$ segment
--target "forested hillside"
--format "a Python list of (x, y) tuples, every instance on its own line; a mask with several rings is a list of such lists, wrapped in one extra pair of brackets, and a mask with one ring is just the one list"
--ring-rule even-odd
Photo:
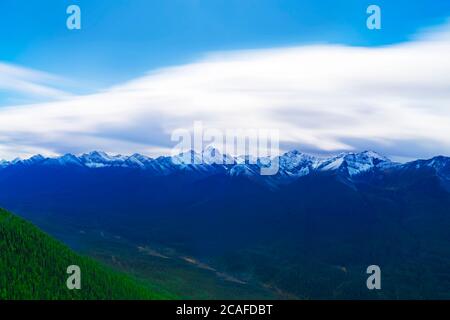
[[(165, 294), (155, 292), (146, 285), (126, 275), (114, 271), (100, 264), (89, 258), (78, 255), (61, 243), (52, 238), (31, 224), (16, 216), (0, 208), (0, 299), (134, 299), (162, 299), (171, 297)], [(81, 270), (81, 290), (69, 290), (65, 284), (69, 276), (66, 272), (69, 265), (78, 265)]]

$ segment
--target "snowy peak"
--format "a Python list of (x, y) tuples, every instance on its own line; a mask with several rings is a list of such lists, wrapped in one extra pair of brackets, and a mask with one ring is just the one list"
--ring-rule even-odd
[(300, 166), (307, 166), (312, 165), (318, 161), (316, 157), (306, 154), (300, 152), (296, 150), (295, 150), (288, 152), (279, 157), (280, 165), (284, 168), (288, 169), (292, 169), (296, 168)]
[(202, 159), (203, 163), (210, 164), (223, 164), (224, 157), (221, 152), (217, 149), (211, 146), (208, 146), (202, 153)]
[(318, 166), (318, 170), (323, 171), (336, 171), (353, 176), (363, 173), (370, 170), (374, 168), (381, 167), (386, 165), (392, 163), (389, 159), (373, 151), (365, 151), (360, 153), (342, 153), (334, 157), (322, 160)]
[(359, 154), (360, 156), (368, 159), (372, 159), (372, 161), (386, 162), (390, 162), (392, 161), (388, 158), (374, 151), (365, 151), (360, 153)]
[(120, 155), (111, 156), (104, 152), (100, 151), (94, 151), (89, 153), (81, 155), (80, 159), (82, 163), (89, 167), (96, 168), (107, 166), (122, 166), (128, 157)]
[(234, 164), (237, 162), (235, 158), (226, 154), (223, 154), (217, 149), (212, 146), (208, 146), (207, 148), (203, 150), (202, 155), (202, 159), (203, 163), (213, 165), (211, 164), (224, 165), (229, 165)]
[(138, 168), (145, 169), (154, 160), (146, 156), (136, 153), (128, 157), (122, 157), (123, 162), (122, 162), (121, 166), (128, 167)]
[(62, 156), (57, 158), (46, 158), (43, 163), (46, 165), (53, 165), (70, 166), (72, 165), (81, 166), (83, 165), (80, 159), (81, 158), (79, 158), (72, 154), (66, 154)]
[(93, 151), (82, 155), (80, 158), (83, 159), (91, 161), (103, 162), (111, 160), (111, 157), (107, 154), (105, 152), (99, 151)]
[(1, 166), (5, 167), (11, 165), (16, 165), (18, 164), (27, 166), (39, 163), (45, 160), (45, 159), (42, 155), (38, 154), (39, 155), (35, 155), (30, 158), (26, 159), (23, 159), (17, 158), (11, 161), (12, 162), (4, 161), (2, 163), (3, 165)]
[(292, 150), (278, 157), (279, 162), (280, 174), (281, 175), (294, 177), (308, 175), (317, 165), (319, 159), (313, 156), (300, 152), (296, 150)]

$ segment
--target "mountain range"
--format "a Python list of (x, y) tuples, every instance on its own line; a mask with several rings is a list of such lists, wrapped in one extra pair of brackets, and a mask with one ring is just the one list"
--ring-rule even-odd
[[(228, 275), (236, 286), (255, 285), (288, 298), (450, 298), (450, 158), (441, 156), (398, 164), (375, 152), (343, 153), (332, 157), (322, 158), (295, 151), (288, 152), (275, 159), (260, 159), (248, 164), (247, 157), (224, 156), (212, 147), (200, 153), (192, 152), (172, 157), (149, 158), (138, 154), (130, 156), (111, 156), (102, 152), (93, 152), (79, 156), (69, 155), (53, 158), (37, 156), (25, 160), (3, 161), (0, 166), (0, 205), (24, 217), (76, 250), (92, 252), (107, 251), (109, 256), (118, 257), (118, 246), (127, 243), (126, 262), (139, 261), (132, 269), (139, 276), (153, 276), (147, 270), (152, 266), (141, 262), (141, 253), (137, 248), (151, 248), (153, 263), (167, 263), (174, 256), (192, 257), (208, 270)], [(365, 284), (367, 265), (378, 264), (383, 273), (382, 291), (368, 291)], [(275, 176), (261, 176), (260, 169), (269, 161), (279, 161), (280, 170)], [(197, 278), (187, 292), (201, 286), (210, 280)], [(177, 263), (177, 268), (165, 270), (168, 277), (176, 277), (167, 270), (186, 270)], [(214, 160), (225, 158), (228, 164), (216, 164)], [(190, 164), (194, 157), (203, 164)], [(187, 296), (175, 290), (169, 290), (177, 295)], [(255, 291), (254, 298), (261, 298)]]
[(297, 178), (315, 173), (326, 172), (334, 172), (351, 181), (365, 174), (377, 172), (378, 173), (398, 171), (403, 172), (410, 170), (431, 170), (437, 175), (447, 189), (450, 184), (450, 157), (439, 156), (426, 160), (417, 160), (402, 164), (402, 163), (393, 162), (386, 157), (373, 151), (366, 151), (358, 153), (349, 152), (330, 157), (317, 157), (294, 150), (273, 158), (260, 158), (249, 161), (250, 156), (239, 156), (235, 157), (221, 154), (219, 150), (211, 146), (199, 153), (192, 150), (186, 153), (182, 153), (176, 156), (161, 156), (157, 158), (151, 158), (137, 153), (130, 156), (118, 155), (109, 155), (105, 152), (95, 151), (78, 156), (71, 154), (51, 158), (38, 155), (23, 160), (19, 158), (12, 161), (0, 160), (0, 170), (5, 170), (16, 167), (36, 166), (51, 167), (59, 166), (64, 167), (75, 167), (95, 169), (104, 168), (124, 168), (144, 170), (156, 176), (164, 176), (181, 172), (196, 172), (203, 175), (224, 174), (231, 176), (240, 176), (255, 177), (260, 176), (261, 168), (266, 167), (273, 161), (278, 161), (279, 169), (276, 175), (267, 177), (259, 180), (271, 186), (291, 182)]

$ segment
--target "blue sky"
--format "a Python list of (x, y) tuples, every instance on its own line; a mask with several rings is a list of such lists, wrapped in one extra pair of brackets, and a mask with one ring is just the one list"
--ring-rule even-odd
[[(1, 0), (0, 5), (0, 60), (17, 64), (78, 80), (83, 80), (84, 85), (79, 90), (89, 90), (106, 86), (139, 76), (151, 69), (193, 61), (207, 52), (251, 48), (265, 48), (312, 43), (338, 43), (356, 46), (380, 46), (409, 40), (411, 36), (424, 27), (442, 24), (450, 14), (450, 2), (445, 0), (394, 0), (347, 0), (343, 1), (325, 0), (153, 0)], [(82, 10), (82, 31), (70, 31), (65, 28), (66, 9), (69, 4), (78, 4)], [(382, 8), (382, 30), (374, 32), (365, 28), (367, 6), (374, 2)]]
[[(38, 153), (49, 155), (86, 152), (97, 149), (112, 153), (143, 153), (151, 156), (170, 153), (174, 145), (170, 135), (177, 129), (191, 129), (195, 120), (218, 130), (263, 128), (279, 130), (282, 152), (293, 148), (316, 154), (330, 154), (346, 151), (374, 150), (398, 160), (429, 157), (439, 154), (450, 155), (450, 6), (449, 0), (372, 0), (295, 0), (103, 0), (0, 0), (0, 158), (26, 157)], [(66, 8), (73, 4), (79, 5), (82, 13), (82, 30), (66, 29)], [(368, 30), (366, 9), (371, 3), (381, 7), (382, 30)]]

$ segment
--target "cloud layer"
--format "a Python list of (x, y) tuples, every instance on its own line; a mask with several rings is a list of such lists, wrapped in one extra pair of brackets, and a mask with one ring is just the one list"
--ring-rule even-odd
[(13, 94), (17, 94), (27, 96), (39, 97), (49, 99), (60, 99), (69, 95), (68, 93), (56, 88), (58, 83), (59, 83), (63, 80), (50, 74), (14, 65), (3, 63), (0, 62), (0, 91), (4, 91)]
[[(170, 141), (171, 132), (178, 128), (191, 128), (195, 121), (202, 121), (205, 126), (223, 130), (257, 128), (280, 130), (281, 145), (285, 148), (295, 148), (316, 153), (330, 153), (348, 150), (374, 149), (396, 159), (424, 157), (440, 154), (450, 155), (450, 27), (446, 26), (437, 31), (423, 35), (413, 41), (388, 47), (373, 48), (320, 45), (211, 54), (194, 63), (154, 71), (145, 76), (95, 94), (66, 98), (61, 101), (0, 108), (0, 159), (31, 155), (38, 152), (51, 155), (69, 152), (77, 153), (95, 149), (116, 153), (139, 152), (152, 155), (168, 152), (176, 144)], [(51, 97), (65, 94), (53, 89), (12, 75), (8, 65), (0, 64), (0, 88), (31, 91)]]

